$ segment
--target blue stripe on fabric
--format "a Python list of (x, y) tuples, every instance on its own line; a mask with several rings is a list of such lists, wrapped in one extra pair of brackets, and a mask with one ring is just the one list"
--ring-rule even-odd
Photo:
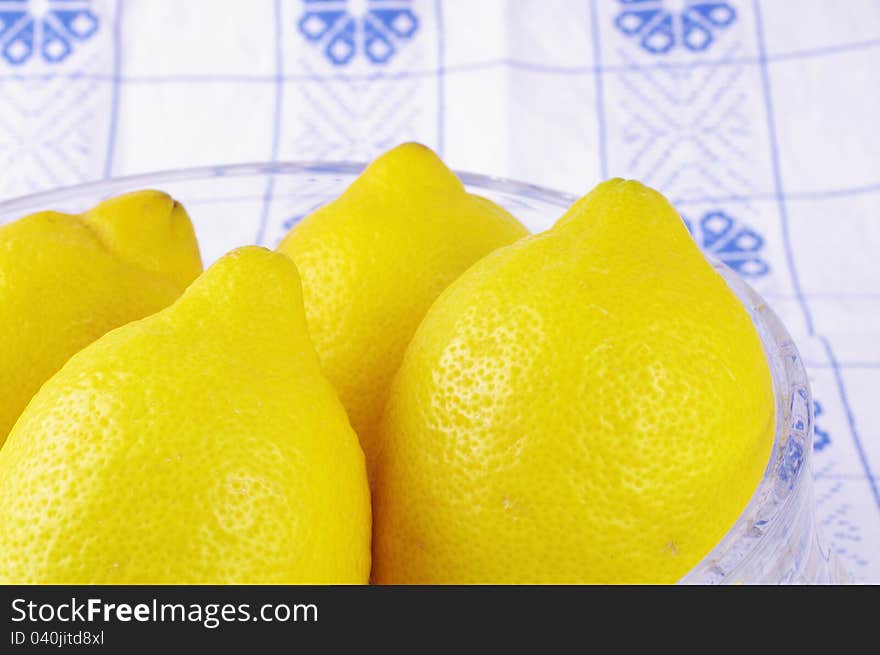
[(103, 174), (103, 178), (109, 178), (112, 174), (115, 152), (118, 123), (118, 111), (121, 74), (121, 45), (122, 1), (116, 0), (115, 7), (115, 21), (113, 29), (113, 46), (114, 50), (111, 95), (111, 104), (109, 121), (107, 146)]
[(793, 287), (803, 313), (808, 333), (811, 335), (815, 334), (813, 318), (804, 296), (796, 268), (791, 243), (786, 199), (783, 190), (776, 123), (772, 99), (771, 87), (766, 57), (766, 47), (763, 29), (762, 17), (758, 0), (753, 0), (763, 93), (771, 151), (771, 155), (776, 199), (780, 215), (780, 221), (783, 238), (783, 246)]
[(440, 156), (444, 156), (445, 142), (445, 29), (442, 0), (435, 0), (435, 15), (437, 34), (437, 68), (436, 72), (437, 82), (437, 151)]
[[(784, 193), (786, 200), (816, 200), (847, 197), (880, 192), (880, 183), (876, 183), (847, 188), (831, 189), (814, 191), (794, 192), (788, 192)], [(709, 196), (674, 199), (673, 204), (679, 205), (684, 204), (693, 204), (739, 202), (743, 202), (759, 200), (771, 200), (776, 198), (776, 193), (758, 193), (756, 194), (738, 194), (722, 196)]]
[[(272, 140), (270, 150), (270, 162), (277, 161), (279, 151), (283, 94), (283, 36), (281, 12), (281, 0), (275, 0), (274, 5), (275, 31), (275, 60), (276, 70), (274, 78), (275, 88), (275, 98)], [(275, 175), (269, 175), (266, 184), (258, 231), (255, 238), (255, 244), (262, 244), (264, 239), (274, 191)]]
[(836, 367), (842, 369), (880, 369), (880, 362), (862, 361), (841, 361), (833, 363), (827, 362), (820, 362), (804, 361), (805, 365), (809, 368), (832, 368)]
[(821, 47), (771, 55), (767, 60), (772, 62), (808, 58), (840, 53), (880, 47), (880, 38), (843, 44)]
[[(658, 69), (675, 70), (732, 65), (771, 63), (794, 59), (800, 59), (880, 47), (880, 38), (853, 43), (808, 50), (794, 51), (761, 57), (734, 57), (691, 61), (597, 66), (571, 66), (549, 65), (506, 58), (502, 58), (454, 66), (443, 66), (442, 75), (478, 71), (498, 67), (508, 67), (524, 71), (568, 75), (582, 75), (600, 72), (610, 73)], [(220, 74), (142, 75), (127, 76), (120, 79), (121, 83), (206, 83), (219, 82), (262, 83), (275, 81), (276, 76), (269, 75)], [(335, 73), (330, 75), (314, 74), (292, 74), (283, 76), (283, 81), (331, 81), (352, 82), (407, 79), (434, 76), (441, 72), (436, 68), (391, 73), (380, 71), (362, 74)], [(74, 71), (72, 72), (16, 73), (0, 73), (0, 80), (13, 80), (90, 79), (102, 81), (113, 80), (113, 75), (95, 74)]]
[(594, 68), (595, 72), (596, 114), (597, 118), (599, 162), (600, 177), (605, 180), (608, 176), (606, 133), (604, 95), (601, 61), (602, 63), (600, 32), (598, 18), (597, 0), (591, 0), (591, 25), (593, 42)]
[(854, 415), (851, 408), (840, 368), (828, 339), (820, 336), (819, 338), (823, 345), (832, 368), (839, 393), (856, 449), (871, 488), (878, 509), (880, 509), (880, 487), (872, 471), (856, 425)]
[[(865, 478), (864, 474), (858, 473), (859, 474), (836, 473), (825, 473), (821, 471), (814, 472), (814, 479), (849, 480), (861, 480)], [(878, 476), (874, 476), (874, 479), (878, 479)]]

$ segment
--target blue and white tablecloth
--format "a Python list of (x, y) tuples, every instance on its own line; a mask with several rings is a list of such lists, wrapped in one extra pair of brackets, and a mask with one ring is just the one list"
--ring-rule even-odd
[(414, 139), (432, 146), (455, 168), (520, 179), (581, 194), (609, 175), (633, 176), (661, 190), (676, 203), (702, 245), (744, 275), (775, 308), (796, 339), (806, 360), (815, 397), (816, 429), (814, 471), (819, 517), (826, 536), (857, 580), (880, 582), (880, 124), (880, 0), (760, 0), (63, 0), (0, 0), (0, 199), (81, 181), (150, 170), (229, 162), (307, 159), (364, 160), (400, 141)]

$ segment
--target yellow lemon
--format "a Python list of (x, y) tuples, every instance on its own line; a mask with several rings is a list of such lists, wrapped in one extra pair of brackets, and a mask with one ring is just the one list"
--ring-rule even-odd
[(374, 488), (374, 580), (381, 583), (673, 583), (703, 558), (736, 521), (750, 499), (768, 462), (774, 433), (774, 400), (770, 372), (757, 331), (742, 304), (699, 252), (678, 215), (662, 196), (636, 182), (616, 179), (604, 183), (574, 205), (553, 229), (492, 253), (461, 276), (434, 303), (410, 344), (390, 395), (380, 434), (382, 445)]
[(0, 227), (0, 406), (0, 445), (35, 392), (70, 356), (111, 329), (155, 312), (171, 304), (203, 269), (191, 222), (184, 208), (165, 193), (144, 190), (110, 199), (81, 215), (46, 212), (31, 215)]
[(247, 583), (366, 583), (370, 568), (370, 502), (363, 455), (335, 391), (322, 374), (307, 333), (298, 274), (288, 258), (261, 248), (247, 247), (225, 256), (207, 271), (168, 309), (110, 332), (71, 358), (38, 392), (17, 423), (0, 454), (0, 583), (130, 584)]
[(482, 256), (527, 234), (525, 228), (503, 209), (484, 198), (467, 193), (461, 182), (429, 148), (413, 142), (395, 148), (376, 159), (338, 199), (318, 209), (293, 228), (277, 249), (294, 259), (302, 276), (305, 307), (310, 332), (325, 373), (337, 389), (364, 448), (369, 470), (377, 450), (376, 427), (386, 400), (388, 388), (409, 341), (428, 307), (445, 287)]

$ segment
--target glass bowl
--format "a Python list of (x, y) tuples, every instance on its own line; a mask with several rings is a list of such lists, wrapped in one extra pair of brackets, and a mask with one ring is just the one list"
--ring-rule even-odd
[[(765, 474), (748, 506), (727, 535), (681, 582), (691, 584), (759, 583), (832, 583), (849, 581), (837, 560), (821, 540), (815, 518), (810, 463), (813, 435), (812, 399), (804, 367), (792, 339), (770, 308), (738, 275), (720, 263), (712, 262), (747, 308), (758, 330), (772, 371), (777, 411), (775, 443)], [(138, 175), (79, 185), (0, 202), (0, 224), (33, 212), (48, 209), (77, 213), (112, 195), (146, 187), (166, 191), (184, 204), (193, 220), (206, 266), (229, 250), (248, 243), (274, 247), (291, 226), (314, 209), (338, 196), (365, 166), (353, 163), (278, 163), (206, 167)], [(528, 184), (463, 173), (459, 175), (469, 190), (503, 205), (533, 232), (546, 230), (577, 198)]]

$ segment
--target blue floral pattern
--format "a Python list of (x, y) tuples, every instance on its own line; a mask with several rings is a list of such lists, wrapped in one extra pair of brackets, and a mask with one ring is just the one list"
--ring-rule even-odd
[(51, 65), (65, 60), (73, 51), (77, 43), (89, 40), (99, 29), (99, 18), (90, 10), (91, 0), (0, 0), (0, 57), (13, 66), (23, 65), (36, 55)]
[(305, 11), (298, 23), (299, 30), (306, 39), (322, 46), (325, 57), (335, 66), (347, 66), (360, 51), (368, 61), (374, 64), (386, 64), (396, 53), (400, 42), (410, 40), (420, 28), (418, 18), (410, 8), (411, 0), (304, 0)]
[(761, 255), (764, 244), (764, 238), (753, 229), (739, 225), (735, 219), (723, 211), (715, 210), (704, 214), (698, 222), (693, 222), (684, 216), (686, 226), (702, 249), (711, 254), (742, 276), (755, 278), (766, 275), (769, 271), (769, 265)]
[(678, 46), (696, 52), (707, 50), (715, 39), (714, 32), (728, 27), (735, 22), (737, 15), (735, 9), (727, 2), (707, 0), (620, 0), (624, 10), (615, 17), (614, 25), (626, 36), (636, 38), (643, 49), (652, 54), (666, 54)]

